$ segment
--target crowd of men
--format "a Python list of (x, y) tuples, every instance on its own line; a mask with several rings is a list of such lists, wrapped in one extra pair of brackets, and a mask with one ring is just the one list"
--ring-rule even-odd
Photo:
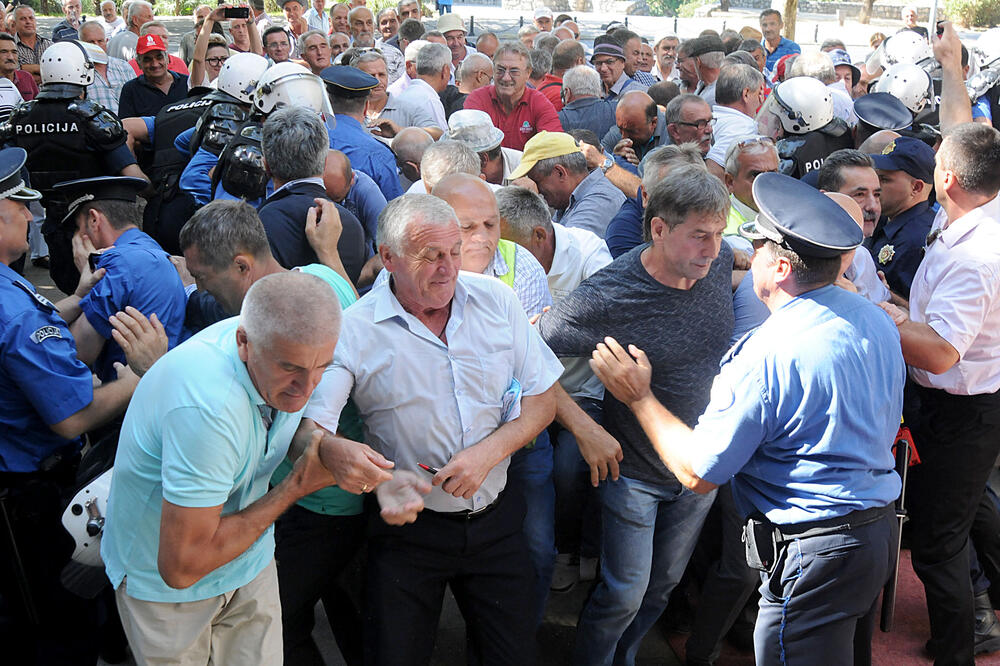
[[(1000, 131), (1000, 28), (985, 33), (967, 50), (949, 22), (929, 37), (909, 7), (902, 27), (857, 63), (838, 39), (806, 51), (784, 36), (780, 12), (763, 10), (757, 26), (650, 41), (617, 22), (586, 44), (572, 18), (541, 7), (514, 38), (477, 34), (444, 2), (432, 28), (415, 0), (373, 13), (363, 2), (283, 1), (283, 21), (258, 3), (197, 7), (194, 26), (172, 54), (168, 32), (145, 0), (101, 3), (101, 19), (85, 20), (79, 0), (64, 0), (65, 17), (46, 39), (27, 4), (15, 7), (0, 40), (0, 625), (11, 664), (86, 664), (124, 660), (126, 641), (136, 663), (323, 664), (311, 632), (320, 601), (346, 664), (429, 664), (446, 588), (452, 591), (466, 622), (469, 662), (530, 665), (549, 594), (592, 584), (577, 625), (573, 664), (634, 664), (642, 640), (668, 607), (688, 615), (687, 664), (716, 664), (725, 640), (755, 653), (757, 663), (868, 663), (882, 589), (897, 575), (903, 481), (913, 567), (925, 588), (930, 625), (926, 651), (939, 664), (972, 664), (975, 654), (1000, 650), (1000, 501), (988, 483), (1000, 450)], [(53, 304), (22, 276), (25, 262), (47, 267), (64, 298)]]

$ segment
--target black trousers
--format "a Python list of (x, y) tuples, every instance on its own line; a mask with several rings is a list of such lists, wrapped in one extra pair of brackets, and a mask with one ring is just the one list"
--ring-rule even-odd
[(315, 513), (295, 504), (275, 523), (275, 550), (282, 615), (284, 663), (300, 666), (323, 666), (324, 660), (312, 637), (315, 622), (314, 609), (316, 602), (322, 600), (330, 626), (346, 665), (355, 666), (362, 663), (362, 629), (360, 615), (350, 596), (340, 583), (340, 575), (355, 556), (364, 539), (365, 515), (335, 516)]
[(721, 642), (760, 583), (760, 573), (747, 565), (743, 536), (744, 519), (736, 508), (732, 495), (731, 487), (728, 483), (719, 487), (714, 504), (720, 518), (721, 548), (720, 558), (711, 564), (701, 590), (700, 600), (690, 636), (686, 644), (686, 655), (689, 660), (700, 660), (714, 663), (721, 651)]
[(911, 521), (912, 557), (914, 569), (925, 587), (931, 630), (931, 645), (938, 665), (973, 665), (974, 627), (973, 593), (969, 573), (969, 536), (992, 467), (1000, 450), (1000, 394), (958, 396), (937, 390), (910, 386), (916, 400), (908, 400), (906, 414), (922, 463), (911, 468), (908, 485), (908, 507)]
[[(109, 619), (104, 597), (84, 599), (69, 592), (60, 582), (60, 574), (72, 555), (75, 544), (60, 522), (65, 500), (73, 486), (76, 464), (64, 463), (48, 474), (1, 474), (0, 479), (4, 517), (0, 517), (0, 643), (3, 647), (3, 663), (46, 666), (91, 665), (96, 663), (101, 645), (101, 631)], [(38, 619), (31, 622), (21, 584), (25, 584)], [(12, 530), (21, 567), (17, 567), (8, 529)]]
[(430, 662), (446, 586), (450, 586), (465, 620), (468, 635), (469, 661), (487, 666), (503, 664), (522, 666), (533, 664), (535, 650), (533, 589), (534, 573), (523, 535), (524, 504), (518, 493), (505, 492), (490, 512), (467, 519), (424, 510), (414, 524), (398, 527), (386, 525), (376, 512), (372, 517), (369, 533), (365, 620), (365, 664), (384, 666), (425, 665)]

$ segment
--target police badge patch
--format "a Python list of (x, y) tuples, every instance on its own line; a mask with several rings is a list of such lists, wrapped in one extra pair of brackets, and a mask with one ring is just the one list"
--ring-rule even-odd
[(895, 253), (893, 246), (887, 244), (881, 248), (877, 256), (877, 258), (880, 264), (885, 265), (890, 262), (893, 258)]
[(55, 326), (44, 326), (39, 328), (31, 334), (30, 338), (36, 343), (40, 343), (49, 338), (61, 338), (63, 337), (59, 328)]

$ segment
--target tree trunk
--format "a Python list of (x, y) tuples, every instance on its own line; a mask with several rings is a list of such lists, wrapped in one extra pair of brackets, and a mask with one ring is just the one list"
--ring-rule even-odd
[(861, 9), (859, 10), (858, 21), (863, 24), (869, 24), (871, 18), (874, 0), (863, 0)]
[(52, 13), (50, 10), (48, 0), (40, 0), (40, 13), (44, 15), (48, 15)]
[(720, 10), (724, 12), (729, 12), (730, 10), (730, 0), (720, 0)]
[(797, 0), (785, 0), (785, 9), (783, 13), (784, 35), (787, 39), (794, 41), (798, 2)]

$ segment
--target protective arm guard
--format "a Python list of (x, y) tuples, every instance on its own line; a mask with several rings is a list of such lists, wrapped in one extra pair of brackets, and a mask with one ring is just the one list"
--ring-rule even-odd
[(118, 117), (101, 105), (89, 100), (79, 100), (71, 103), (67, 108), (70, 113), (76, 115), (82, 122), (82, 126), (87, 139), (87, 143), (99, 152), (110, 151), (115, 149), (126, 143), (127, 133)]

